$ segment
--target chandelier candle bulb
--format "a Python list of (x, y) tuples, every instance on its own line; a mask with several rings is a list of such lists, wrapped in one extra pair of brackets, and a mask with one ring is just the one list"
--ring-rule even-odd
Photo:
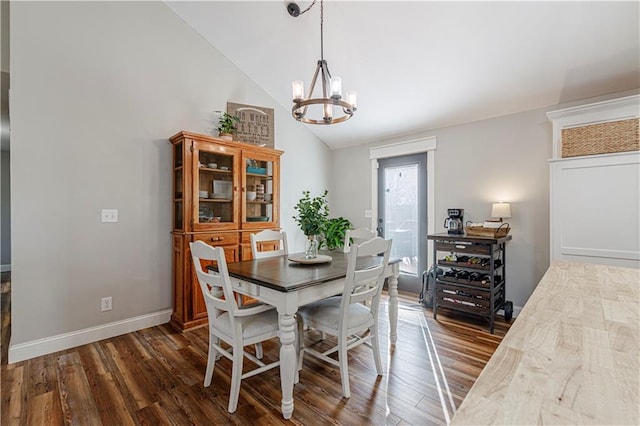
[(346, 99), (348, 104), (352, 105), (352, 109), (354, 112), (357, 108), (357, 95), (355, 91), (348, 91), (346, 94)]
[(293, 100), (295, 101), (299, 101), (303, 99), (304, 95), (304, 85), (302, 81), (298, 80), (292, 82), (292, 88)]
[(331, 94), (331, 98), (341, 99), (342, 85), (342, 81), (340, 77), (336, 76), (335, 76), (330, 79)]
[(324, 120), (327, 121), (331, 121), (332, 119), (332, 105), (330, 104), (324, 104)]

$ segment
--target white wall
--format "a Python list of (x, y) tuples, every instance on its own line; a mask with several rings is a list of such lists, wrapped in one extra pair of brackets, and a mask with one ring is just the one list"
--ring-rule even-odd
[(1, 1), (0, 6), (0, 71), (5, 72), (9, 72), (9, 63), (10, 47), (9, 42), (10, 12), (9, 1)]
[(8, 95), (9, 83), (9, 2), (0, 2), (0, 111), (0, 179), (1, 183), (0, 190), (0, 271), (5, 271), (10, 270), (11, 258), (11, 248), (10, 244), (11, 240), (10, 219), (10, 168), (9, 135)]
[[(285, 151), (282, 161), (282, 223), (292, 239), (291, 246), (302, 249), (303, 238), (292, 219), (294, 205), (304, 189), (318, 192), (329, 187), (331, 154), (327, 147), (296, 121), (289, 114), (161, 2), (11, 2), (12, 149), (11, 174), (13, 250), (12, 295), (12, 346), (171, 308), (171, 152), (168, 137), (181, 130), (209, 133), (214, 126), (211, 111), (225, 109), (228, 101), (276, 108), (276, 147)], [(101, 208), (119, 208), (119, 224), (100, 224)], [(100, 313), (100, 297), (113, 296), (113, 311)]]
[[(437, 149), (435, 153), (435, 232), (444, 232), (443, 224), (447, 208), (465, 208), (465, 220), (482, 221), (490, 216), (491, 202), (502, 200), (511, 202), (512, 216), (508, 221), (511, 225), (513, 240), (507, 245), (507, 298), (517, 306), (523, 306), (549, 265), (549, 239), (548, 160), (551, 156), (551, 124), (547, 120), (544, 110), (537, 110), (425, 132), (405, 139), (433, 136), (437, 137)], [(333, 151), (334, 195), (334, 215), (346, 216), (357, 226), (370, 226), (370, 219), (364, 218), (364, 210), (371, 208), (369, 147), (373, 144)], [(385, 144), (402, 140), (396, 139), (379, 144)]]
[(11, 236), (10, 193), (10, 151), (0, 151), (0, 179), (1, 183), (0, 190), (0, 271), (8, 271), (11, 267)]

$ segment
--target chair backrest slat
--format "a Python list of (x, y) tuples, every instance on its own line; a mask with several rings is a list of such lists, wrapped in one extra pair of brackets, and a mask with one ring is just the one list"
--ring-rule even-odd
[[(356, 244), (352, 245), (348, 257), (348, 265), (344, 291), (343, 292), (341, 306), (342, 313), (341, 318), (341, 327), (345, 326), (344, 325), (349, 304), (360, 303), (366, 301), (370, 302), (371, 309), (375, 317), (377, 314), (378, 306), (382, 288), (385, 279), (384, 273), (388, 265), (392, 242), (391, 240), (386, 240), (380, 237), (376, 237), (361, 244)], [(359, 258), (369, 257), (371, 256), (380, 256), (381, 260), (376, 266), (357, 269), (357, 262)]]
[[(281, 231), (269, 230), (267, 229), (251, 235), (250, 234), (252, 254), (254, 259), (258, 259), (271, 257), (284, 255), (288, 255), (287, 239), (285, 231)], [(271, 242), (276, 240), (278, 243), (278, 248), (274, 250), (259, 251), (258, 243), (263, 242)]]
[[(201, 241), (198, 241), (190, 243), (191, 253), (197, 276), (207, 308), (208, 317), (211, 325), (221, 311), (229, 312), (232, 318), (239, 309), (235, 300), (229, 277), (224, 251), (221, 247), (213, 247)], [(217, 271), (204, 270), (202, 266), (202, 261), (217, 263)]]
[(366, 241), (370, 240), (376, 237), (378, 235), (374, 232), (367, 228), (361, 227), (363, 228), (351, 229), (346, 231), (345, 236), (343, 252), (348, 253), (352, 244), (361, 244)]

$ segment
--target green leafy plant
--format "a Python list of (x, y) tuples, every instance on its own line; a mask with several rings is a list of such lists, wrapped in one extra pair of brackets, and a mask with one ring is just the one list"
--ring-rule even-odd
[(220, 113), (219, 122), (217, 129), (219, 133), (228, 133), (230, 134), (237, 130), (236, 123), (240, 122), (240, 118), (236, 116), (228, 114), (228, 113), (220, 111), (215, 112)]
[(326, 245), (329, 250), (335, 250), (344, 246), (344, 242), (346, 231), (352, 228), (352, 223), (348, 219), (341, 217), (336, 218), (330, 218), (325, 223), (324, 233), (324, 238), (321, 242), (321, 246)]
[(297, 222), (304, 234), (308, 236), (313, 235), (319, 235), (323, 232), (329, 214), (329, 210), (327, 198), (328, 190), (321, 195), (311, 199), (309, 191), (303, 191), (303, 196), (293, 208), (298, 212), (293, 218)]

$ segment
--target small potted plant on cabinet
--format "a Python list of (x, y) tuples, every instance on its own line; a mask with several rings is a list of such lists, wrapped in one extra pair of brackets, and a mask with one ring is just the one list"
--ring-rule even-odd
[(236, 124), (240, 121), (239, 117), (221, 111), (217, 111), (220, 115), (217, 129), (219, 133), (219, 138), (227, 140), (233, 140), (233, 134), (237, 129)]

